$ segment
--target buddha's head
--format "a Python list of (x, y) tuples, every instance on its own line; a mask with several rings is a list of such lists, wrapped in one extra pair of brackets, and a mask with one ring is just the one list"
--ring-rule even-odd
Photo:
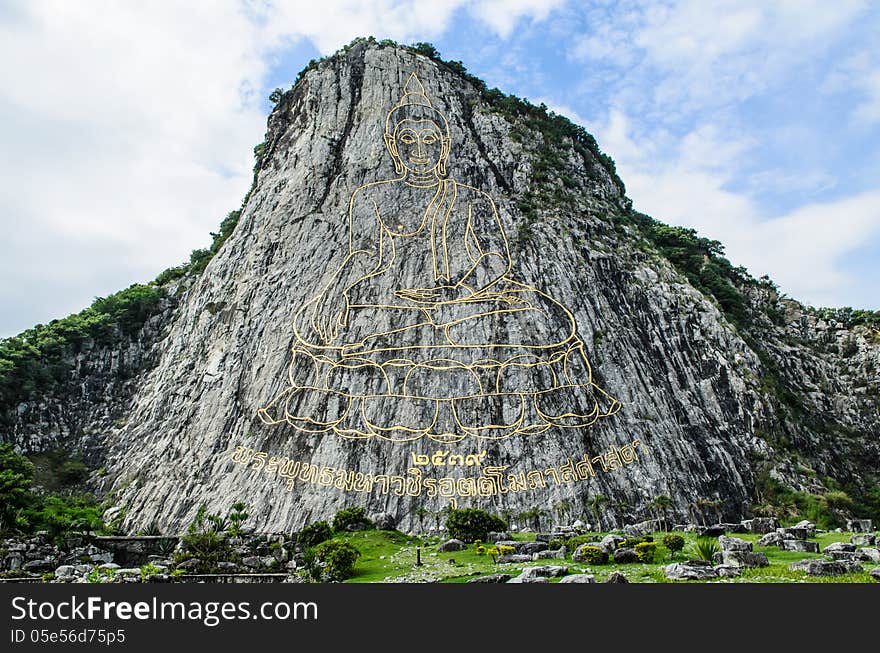
[(406, 171), (422, 176), (436, 171), (438, 176), (445, 177), (450, 141), (449, 128), (445, 117), (432, 106), (421, 83), (413, 72), (405, 86), (404, 95), (387, 116), (384, 138), (387, 147), (394, 161), (396, 172), (401, 175)]

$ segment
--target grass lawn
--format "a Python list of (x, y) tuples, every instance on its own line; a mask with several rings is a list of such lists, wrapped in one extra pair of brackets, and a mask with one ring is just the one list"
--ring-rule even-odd
[[(696, 538), (694, 534), (680, 533), (686, 540), (685, 550), (673, 559), (662, 544), (658, 546), (654, 564), (623, 564), (587, 565), (567, 560), (549, 559), (525, 563), (495, 564), (490, 557), (477, 554), (474, 545), (463, 551), (446, 553), (438, 552), (437, 547), (442, 540), (437, 537), (413, 537), (394, 531), (371, 530), (338, 535), (335, 539), (347, 541), (361, 552), (355, 568), (355, 576), (346, 582), (430, 582), (461, 583), (481, 575), (504, 573), (516, 576), (523, 567), (538, 565), (565, 565), (571, 573), (586, 573), (595, 575), (598, 582), (603, 582), (613, 570), (622, 573), (631, 582), (661, 583), (668, 582), (662, 569), (669, 563), (689, 559), (688, 551)], [(802, 572), (788, 570), (788, 563), (808, 558), (823, 558), (820, 554), (801, 553), (782, 550), (776, 547), (761, 547), (755, 546), (753, 550), (767, 554), (771, 566), (744, 570), (740, 577), (688, 582), (757, 583), (867, 583), (874, 582), (867, 572), (878, 563), (864, 563), (862, 572), (827, 578), (811, 577)], [(849, 541), (850, 533), (831, 533), (819, 534), (814, 540), (818, 542), (820, 549), (835, 541)], [(761, 535), (738, 534), (733, 536), (756, 542)], [(514, 539), (523, 540), (534, 539), (534, 534), (517, 534)], [(416, 567), (417, 547), (421, 547), (422, 566)], [(654, 540), (662, 543), (663, 533), (654, 533)], [(600, 533), (594, 538), (599, 541), (606, 533)]]

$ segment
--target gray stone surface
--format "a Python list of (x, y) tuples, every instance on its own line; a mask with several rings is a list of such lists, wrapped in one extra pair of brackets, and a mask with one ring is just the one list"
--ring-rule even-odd
[(621, 542), (625, 541), (625, 538), (617, 534), (612, 533), (603, 537), (600, 544), (603, 549), (610, 554), (615, 551)]
[(752, 551), (753, 546), (751, 542), (738, 538), (723, 535), (718, 538), (719, 547), (720, 547), (722, 551)]
[(541, 541), (536, 541), (534, 542), (525, 542), (517, 549), (517, 553), (527, 554), (531, 555), (548, 549), (548, 543)]
[(510, 584), (533, 583), (549, 583), (549, 581), (546, 577), (536, 576), (521, 575), (516, 576), (510, 579), (507, 583)]
[(736, 577), (741, 575), (741, 565), (734, 565), (722, 564), (720, 565), (715, 565), (713, 568), (716, 573), (719, 577)]
[(615, 563), (620, 564), (630, 564), (639, 562), (638, 556), (634, 548), (619, 548), (614, 552), (613, 557)]
[(768, 566), (769, 562), (767, 556), (763, 553), (744, 550), (731, 550), (722, 552), (722, 564), (726, 566), (737, 567), (761, 567)]
[(568, 574), (568, 567), (555, 565), (542, 565), (540, 566), (534, 566), (526, 567), (521, 570), (520, 576), (525, 578), (540, 577), (560, 577)]
[(861, 565), (856, 562), (837, 560), (833, 561), (818, 559), (808, 559), (790, 563), (789, 568), (796, 571), (803, 571), (809, 575), (814, 576), (836, 576), (861, 570)]
[(535, 560), (546, 559), (565, 559), (567, 552), (567, 547), (564, 545), (555, 550), (545, 550), (532, 554), (532, 558)]
[(721, 524), (707, 526), (702, 528), (699, 533), (700, 537), (719, 537), (725, 534), (727, 531), (725, 526)]
[(743, 521), (743, 523), (749, 532), (759, 534), (765, 534), (774, 532), (779, 527), (778, 520), (772, 517), (758, 517)]
[(33, 560), (27, 562), (22, 565), (22, 570), (33, 573), (54, 571), (56, 565), (54, 560), (48, 559), (39, 559)]
[(851, 543), (856, 546), (873, 546), (876, 541), (876, 535), (869, 533), (854, 533), (851, 537)]
[(500, 541), (511, 541), (511, 534), (508, 532), (489, 532), (487, 536), (487, 542), (493, 543), (497, 543)]
[(559, 583), (564, 584), (596, 583), (595, 576), (590, 574), (571, 574), (560, 579)]
[(452, 552), (459, 551), (463, 550), (467, 548), (467, 544), (460, 540), (456, 539), (449, 539), (438, 545), (437, 550), (441, 552)]
[(471, 584), (494, 583), (506, 583), (512, 578), (510, 574), (492, 574), (468, 580), (467, 583)]
[(814, 536), (814, 531), (813, 529), (797, 527), (787, 527), (778, 529), (777, 532), (781, 534), (784, 539), (792, 539), (805, 540)]
[(880, 550), (875, 547), (866, 547), (857, 549), (856, 553), (859, 559), (865, 561), (869, 561), (876, 562), (880, 563)]
[(532, 561), (532, 556), (523, 554), (508, 554), (497, 557), (497, 564), (519, 563)]
[(880, 582), (880, 567), (875, 567), (869, 572), (871, 577), (872, 577), (875, 581)]
[(852, 532), (861, 533), (867, 533), (873, 530), (872, 519), (852, 519), (847, 521), (847, 530)]
[(856, 548), (854, 544), (843, 542), (834, 542), (822, 549), (822, 553), (829, 555), (836, 552), (854, 552)]
[(382, 530), (394, 530), (397, 526), (397, 517), (386, 512), (381, 512), (372, 517), (372, 520), (376, 528)]
[(766, 547), (771, 546), (780, 546), (784, 539), (782, 534), (777, 532), (771, 532), (762, 536), (757, 542), (758, 546)]
[(714, 567), (710, 566), (697, 566), (686, 563), (673, 563), (665, 567), (664, 572), (667, 578), (671, 580), (706, 580), (718, 577), (718, 573)]
[(625, 576), (625, 575), (618, 571), (612, 571), (608, 576), (605, 581), (605, 583), (618, 584), (628, 584), (629, 582)]
[(811, 522), (807, 520), (803, 520), (795, 524), (793, 528), (797, 529), (801, 529), (807, 533), (805, 537), (808, 538), (814, 537), (816, 533), (816, 529), (815, 525)]
[[(487, 464), (504, 466), (523, 460), (540, 470), (620, 444), (620, 434), (649, 443), (653, 451), (635, 466), (602, 476), (601, 491), (636, 514), (648, 515), (650, 497), (669, 492), (673, 502), (670, 518), (684, 519), (695, 497), (724, 497), (724, 515), (752, 501), (755, 473), (748, 461), (756, 456), (774, 461), (773, 477), (803, 487), (799, 465), (823, 470), (824, 475), (861, 481), (877, 471), (868, 461), (874, 438), (828, 439), (829, 428), (868, 434), (880, 432), (880, 417), (864, 387), (876, 387), (880, 356), (867, 328), (845, 329), (764, 287), (749, 287), (744, 294), (749, 305), (772, 307), (777, 323), (758, 312), (754, 337), (786, 387), (797, 393), (804, 417), (792, 420), (762, 383), (770, 370), (718, 307), (662, 257), (646, 253), (625, 196), (606, 165), (586, 146), (568, 140), (551, 154), (562, 165), (540, 189), (533, 186), (534, 172), (549, 144), (523, 119), (514, 126), (480, 97), (472, 84), (426, 57), (397, 48), (357, 45), (313, 67), (273, 109), (255, 179), (237, 227), (201, 275), (172, 282), (158, 312), (141, 330), (110, 348), (95, 342), (70, 355), (76, 366), (57, 388), (10, 407), (0, 439), (30, 452), (64, 446), (100, 453), (108, 473), (93, 481), (96, 492), (115, 492), (129, 532), (157, 523), (162, 532), (181, 532), (204, 502), (210, 512), (225, 514), (233, 502), (246, 496), (254, 529), (292, 532), (314, 517), (356, 504), (398, 516), (402, 530), (414, 529), (413, 498), (403, 491), (353, 493), (298, 481), (288, 491), (279, 478), (229, 460), (237, 445), (320, 466), (408, 477), (412, 457), (438, 448), (419, 441), (396, 445), (262, 426), (255, 411), (285, 387), (292, 339), (292, 313), (317, 293), (348, 252), (346, 213), (351, 193), (362, 184), (395, 176), (381, 138), (384, 121), (410, 73), (416, 72), (436, 106), (448, 116), (451, 135), (450, 175), (495, 197), (501, 223), (511, 244), (514, 277), (543, 290), (569, 307), (586, 341), (595, 375), (628, 409), (594, 425), (583, 439), (563, 429), (503, 442)], [(579, 505), (597, 485), (577, 483), (547, 490), (548, 501), (566, 498)], [(525, 198), (565, 191), (563, 177), (575, 186), (562, 202), (535, 206), (533, 219), (521, 207)], [(504, 507), (518, 512), (534, 505), (534, 492), (504, 494)], [(797, 432), (799, 461), (771, 443)], [(438, 494), (417, 499), (434, 512), (450, 502)], [(850, 338), (858, 352), (848, 359), (831, 352)], [(458, 503), (493, 508), (497, 498), (476, 496)], [(391, 213), (405, 205), (402, 197), (389, 197), (381, 208)], [(467, 441), (462, 452), (478, 451), (477, 442)], [(449, 466), (438, 475), (465, 473)], [(757, 436), (756, 423), (769, 435)]]
[(819, 553), (819, 542), (804, 540), (791, 539), (781, 540), (780, 548), (790, 551), (800, 552)]
[(628, 537), (638, 537), (649, 534), (660, 529), (657, 520), (647, 520), (645, 521), (633, 524), (628, 524), (624, 526), (624, 534)]

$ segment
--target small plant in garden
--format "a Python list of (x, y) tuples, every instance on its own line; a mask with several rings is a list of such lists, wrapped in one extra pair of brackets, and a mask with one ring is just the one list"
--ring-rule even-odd
[(717, 542), (715, 539), (707, 537), (700, 537), (693, 543), (692, 551), (697, 559), (712, 561), (714, 554), (720, 550)]
[(228, 532), (230, 536), (237, 537), (241, 536), (243, 533), (242, 525), (249, 517), (247, 510), (246, 504), (242, 502), (237, 502), (232, 505), (231, 510), (227, 518), (229, 522)]
[(669, 533), (663, 536), (663, 544), (670, 552), (673, 558), (684, 548), (685, 542), (684, 537), (675, 533)]
[(657, 547), (657, 543), (652, 541), (650, 542), (642, 542), (636, 545), (634, 548), (640, 562), (647, 564), (653, 563)]
[(100, 583), (102, 578), (114, 579), (115, 575), (115, 569), (101, 569), (97, 567), (87, 574), (87, 583)]
[(608, 553), (602, 548), (594, 546), (583, 546), (578, 549), (580, 555), (585, 563), (593, 565), (600, 565), (608, 562)]
[(346, 542), (331, 540), (316, 547), (315, 554), (316, 560), (323, 563), (323, 573), (329, 580), (342, 581), (347, 579), (354, 575), (354, 568), (356, 560), (360, 557), (360, 552), (353, 546)]
[(145, 579), (151, 576), (161, 573), (161, 569), (152, 563), (149, 563), (141, 566), (140, 570), (141, 578)]
[(637, 545), (646, 542), (652, 542), (654, 538), (650, 535), (646, 535), (642, 536), (636, 537), (631, 537), (626, 539), (619, 544), (619, 548), (636, 548)]

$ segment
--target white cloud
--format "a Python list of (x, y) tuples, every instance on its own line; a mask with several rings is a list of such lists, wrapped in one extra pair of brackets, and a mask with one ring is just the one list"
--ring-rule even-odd
[[(880, 186), (851, 188), (848, 196), (820, 201), (849, 172), (821, 154), (815, 139), (827, 136), (828, 118), (839, 124), (840, 114), (829, 115), (829, 105), (811, 101), (810, 83), (825, 81), (813, 96), (835, 94), (852, 119), (864, 126), (880, 121), (880, 53), (875, 44), (857, 40), (867, 26), (880, 20), (868, 3), (858, 0), (828, 3), (817, 0), (769, 3), (759, 0), (673, 0), (665, 3), (641, 2), (593, 5), (583, 12), (584, 33), (576, 38), (569, 53), (573, 61), (582, 63), (587, 84), (580, 84), (581, 97), (590, 97), (598, 87), (610, 101), (596, 110), (600, 118), (581, 122), (593, 128), (603, 149), (612, 156), (636, 208), (668, 223), (692, 227), (723, 243), (732, 262), (746, 266), (756, 275), (767, 273), (789, 294), (805, 301), (830, 305), (855, 304), (878, 306), (877, 291), (848, 276), (847, 257), (880, 235)], [(775, 197), (786, 209), (772, 210), (764, 204)], [(865, 157), (855, 152), (851, 165), (858, 166)], [(786, 94), (799, 92), (800, 107)]]
[(845, 271), (846, 255), (874, 239), (880, 239), (880, 188), (833, 201), (808, 203), (782, 215), (769, 215), (748, 194), (731, 191), (729, 187), (739, 169), (737, 160), (751, 145), (748, 140), (724, 141), (713, 126), (697, 127), (658, 157), (667, 144), (645, 143), (643, 135), (636, 135), (629, 119), (620, 112), (613, 112), (606, 123), (595, 127), (602, 147), (615, 158), (618, 170), (637, 209), (670, 224), (696, 228), (702, 235), (722, 241), (733, 264), (746, 266), (756, 277), (767, 273), (791, 296), (818, 305), (860, 305), (867, 301), (878, 302), (876, 294), (870, 299), (871, 288), (863, 288)]
[(546, 19), (551, 11), (558, 8), (563, 4), (565, 0), (478, 0), (470, 10), (473, 14), (494, 29), (501, 38), (508, 38), (519, 21), (525, 17), (538, 21)]
[(0, 202), (4, 206), (3, 227), (7, 237), (0, 242), (0, 337), (82, 308), (97, 296), (152, 277), (162, 269), (186, 259), (191, 249), (204, 245), (224, 214), (238, 206), (251, 181), (252, 147), (261, 140), (265, 129), (263, 81), (276, 56), (301, 39), (310, 39), (321, 53), (330, 53), (354, 37), (369, 34), (404, 41), (427, 40), (446, 31), (456, 10), (467, 10), (503, 36), (521, 19), (541, 20), (557, 0), (519, 0), (502, 12), (496, 0), (415, 0), (252, 2), (225, 0), (208, 3), (72, 3), (65, 0), (7, 3), (0, 10), (0, 141)]
[(821, 92), (843, 94), (855, 90), (856, 96), (851, 115), (857, 123), (869, 126), (880, 122), (880, 48), (875, 47), (873, 51), (862, 51), (840, 62), (828, 76), (821, 88)]
[[(815, 0), (802, 0), (798, 2), (766, 2), (762, 0), (677, 0), (667, 3), (637, 2), (630, 5), (594, 8), (586, 12), (588, 32), (575, 41), (570, 54), (576, 59), (587, 62), (604, 62), (628, 70), (618, 86), (621, 101), (638, 104), (646, 110), (672, 110), (676, 113), (707, 107), (719, 107), (754, 96), (790, 73), (792, 67), (806, 64), (825, 54), (827, 48), (866, 11), (867, 4), (861, 0), (842, 0), (832, 3)], [(645, 87), (644, 77), (654, 75), (650, 89)]]

